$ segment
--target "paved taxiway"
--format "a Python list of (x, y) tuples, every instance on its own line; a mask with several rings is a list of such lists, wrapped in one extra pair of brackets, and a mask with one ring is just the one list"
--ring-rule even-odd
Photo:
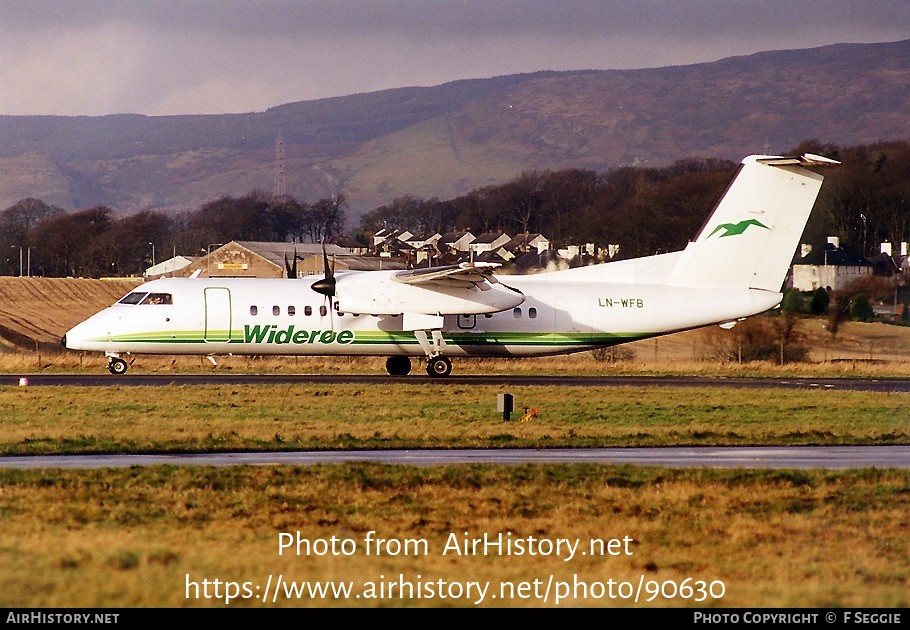
[(840, 469), (857, 468), (910, 468), (910, 445), (887, 445), (881, 446), (784, 447), (682, 447), (636, 448), (536, 449), (454, 449), (342, 451), (310, 451), (208, 454), (27, 456), (0, 457), (0, 468), (98, 468), (167, 465), (183, 466), (284, 465), (306, 465), (351, 462), (367, 462), (421, 466), (468, 463), (499, 464), (558, 463), (630, 464), (668, 467)]

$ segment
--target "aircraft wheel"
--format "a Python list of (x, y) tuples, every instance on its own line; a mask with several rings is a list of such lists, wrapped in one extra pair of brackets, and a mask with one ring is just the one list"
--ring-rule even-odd
[(117, 375), (121, 375), (126, 373), (128, 368), (128, 364), (122, 359), (118, 358), (110, 358), (108, 365), (108, 369), (111, 374)]
[(410, 373), (411, 367), (411, 362), (409, 357), (399, 355), (388, 357), (386, 364), (386, 369), (389, 375), (398, 376), (404, 376)]
[(427, 363), (426, 370), (431, 377), (438, 378), (446, 377), (450, 375), (452, 368), (451, 362), (445, 355), (437, 355), (437, 356), (430, 358)]

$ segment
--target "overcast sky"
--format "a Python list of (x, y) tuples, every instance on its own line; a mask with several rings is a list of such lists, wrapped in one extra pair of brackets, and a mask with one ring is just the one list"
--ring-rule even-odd
[(695, 63), (761, 51), (813, 47), (835, 43), (867, 43), (910, 39), (910, 0), (254, 0), (0, 0), (0, 114), (100, 115), (125, 112), (155, 115), (260, 111), (279, 104), (405, 86), (431, 86), (454, 80), (545, 70), (642, 68)]

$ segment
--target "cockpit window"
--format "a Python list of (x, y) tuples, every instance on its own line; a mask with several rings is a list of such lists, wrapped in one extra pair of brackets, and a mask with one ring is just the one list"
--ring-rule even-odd
[(150, 293), (147, 297), (140, 302), (140, 304), (172, 304), (172, 295), (167, 293)]
[(147, 293), (143, 292), (132, 292), (122, 298), (119, 302), (121, 304), (136, 304), (140, 303)]

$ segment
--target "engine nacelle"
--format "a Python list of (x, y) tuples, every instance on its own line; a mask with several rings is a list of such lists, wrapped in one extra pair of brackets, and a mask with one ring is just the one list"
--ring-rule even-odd
[(334, 300), (340, 313), (385, 314), (418, 313), (433, 315), (440, 314), (480, 314), (497, 312), (513, 308), (523, 303), (525, 297), (521, 292), (493, 280), (480, 283), (440, 283), (413, 285), (394, 280), (395, 271), (385, 272), (353, 273), (337, 276)]

